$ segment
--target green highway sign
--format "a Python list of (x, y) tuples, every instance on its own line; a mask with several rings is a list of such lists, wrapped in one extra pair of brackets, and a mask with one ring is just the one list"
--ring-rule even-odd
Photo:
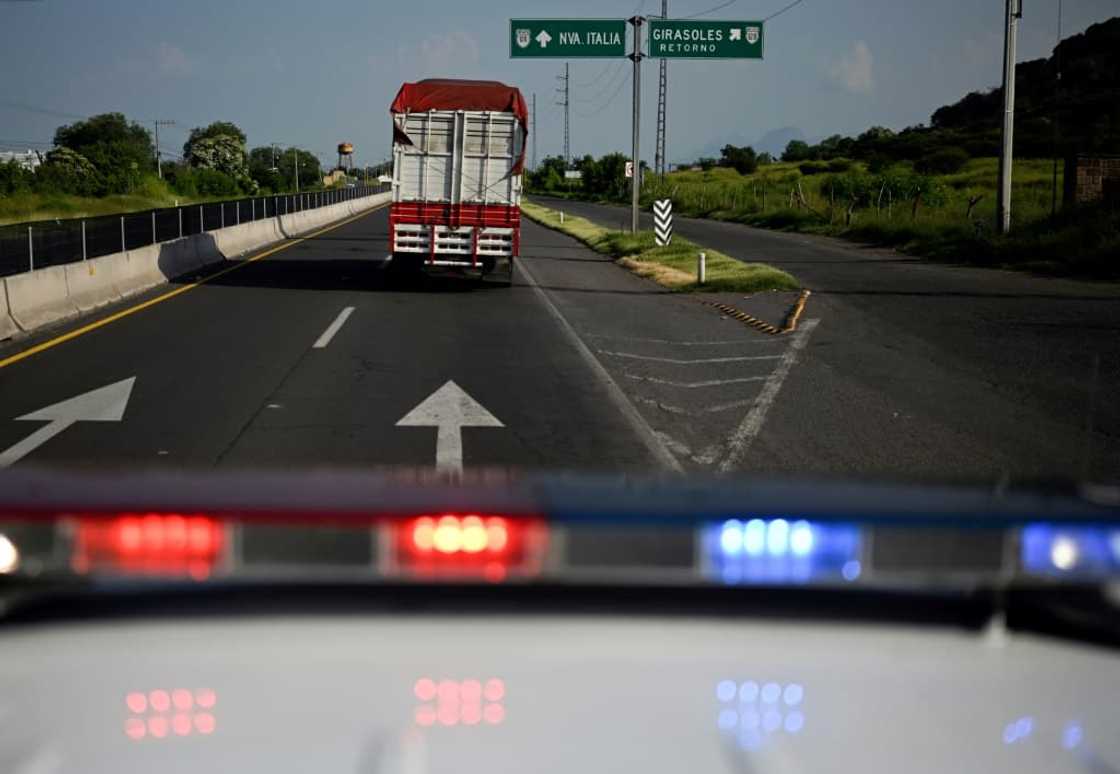
[(647, 55), (654, 58), (711, 59), (724, 58), (761, 59), (763, 55), (763, 21), (713, 21), (699, 20), (649, 19), (649, 31)]
[(510, 19), (510, 57), (559, 58), (620, 58), (626, 56), (626, 20), (620, 19)]

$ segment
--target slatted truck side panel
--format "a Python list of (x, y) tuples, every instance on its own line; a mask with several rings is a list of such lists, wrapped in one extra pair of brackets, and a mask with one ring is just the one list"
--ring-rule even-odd
[(411, 263), (431, 273), (447, 272), (511, 283), (514, 257), (519, 254), (521, 179), (527, 129), (524, 102), (517, 89), (493, 82), (430, 80), (403, 85), (391, 109), (394, 125), (393, 168), (393, 201), (390, 211), (391, 247), (395, 263)]

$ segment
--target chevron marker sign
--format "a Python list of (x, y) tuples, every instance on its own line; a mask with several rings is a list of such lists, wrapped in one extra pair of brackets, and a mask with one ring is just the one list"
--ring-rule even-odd
[(656, 244), (659, 246), (666, 246), (671, 243), (672, 235), (672, 203), (670, 199), (654, 200), (653, 212), (654, 214), (654, 225)]

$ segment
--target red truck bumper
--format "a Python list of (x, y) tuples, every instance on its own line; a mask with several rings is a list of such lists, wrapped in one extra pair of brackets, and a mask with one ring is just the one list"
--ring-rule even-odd
[(500, 273), (502, 269), (511, 265), (513, 257), (519, 255), (520, 239), (520, 209), (516, 206), (491, 204), (463, 204), (399, 202), (391, 204), (389, 215), (390, 247), (394, 257), (415, 256), (426, 269), (456, 270), (481, 274)]

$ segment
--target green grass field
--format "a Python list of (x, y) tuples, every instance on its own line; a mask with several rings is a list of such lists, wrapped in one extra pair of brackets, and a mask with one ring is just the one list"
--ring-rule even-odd
[(0, 225), (30, 221), (102, 216), (140, 211), (156, 208), (205, 202), (217, 200), (217, 197), (185, 197), (174, 193), (166, 183), (155, 178), (146, 178), (138, 190), (131, 194), (100, 197), (82, 197), (62, 194), (19, 193), (8, 195), (0, 195)]
[[(957, 173), (932, 176), (937, 195), (921, 200), (915, 212), (912, 200), (872, 197), (864, 199), (848, 215), (847, 201), (828, 196), (832, 173), (803, 174), (796, 163), (773, 163), (748, 176), (727, 168), (669, 173), (663, 181), (652, 178), (643, 188), (642, 203), (648, 208), (655, 199), (671, 198), (677, 214), (738, 222), (761, 227), (838, 236), (948, 261), (1021, 268), (1049, 274), (1074, 274), (1104, 278), (1120, 277), (1120, 214), (1097, 208), (1066, 212), (1061, 207), (1062, 167), (1057, 173), (1058, 216), (1051, 219), (1054, 173), (1051, 160), (1019, 159), (1013, 169), (1012, 209), (1013, 231), (1008, 237), (994, 233), (998, 161), (994, 157), (971, 160)], [(909, 163), (885, 170), (886, 174), (911, 175)], [(849, 173), (869, 174), (863, 165), (853, 161)], [(978, 199), (969, 213), (969, 202)]]
[[(630, 270), (675, 290), (709, 292), (723, 291), (740, 292), (757, 292), (767, 290), (795, 290), (799, 288), (797, 280), (785, 272), (762, 263), (744, 263), (716, 251), (707, 250), (676, 235), (668, 247), (656, 247), (653, 232), (646, 231), (636, 234), (609, 230), (582, 218), (569, 216), (561, 224), (558, 211), (524, 201), (520, 207), (526, 216), (544, 225), (575, 237), (597, 251), (614, 257)], [(697, 254), (701, 250), (706, 252), (706, 284), (698, 285), (696, 275)]]

